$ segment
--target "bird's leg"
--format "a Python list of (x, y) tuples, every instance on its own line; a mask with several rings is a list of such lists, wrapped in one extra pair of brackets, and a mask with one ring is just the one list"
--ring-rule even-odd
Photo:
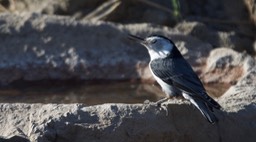
[(162, 99), (157, 101), (156, 104), (156, 105), (160, 107), (162, 103), (168, 100), (169, 98), (170, 97), (166, 97)]
[(162, 105), (161, 104), (169, 99), (169, 97), (166, 97), (156, 102), (156, 105), (166, 111), (166, 116), (168, 116), (168, 110), (166, 106)]
[(156, 102), (150, 102), (149, 100), (145, 100), (144, 103), (145, 104), (154, 104), (159, 107), (161, 107), (161, 104), (169, 99), (170, 98), (166, 97), (162, 99), (161, 99)]
[(166, 106), (165, 105), (161, 105), (161, 104), (169, 99), (169, 97), (166, 97), (156, 102), (150, 102), (149, 100), (145, 100), (144, 103), (145, 104), (153, 104), (160, 108), (161, 109), (165, 110), (166, 112), (166, 116), (168, 116), (168, 110)]

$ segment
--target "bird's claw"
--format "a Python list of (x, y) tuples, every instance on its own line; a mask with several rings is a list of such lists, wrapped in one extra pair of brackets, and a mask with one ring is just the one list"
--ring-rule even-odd
[(148, 100), (145, 100), (143, 103), (146, 105), (153, 105), (157, 107), (161, 110), (165, 110), (166, 112), (166, 116), (168, 116), (168, 111), (167, 106), (165, 103), (164, 105), (162, 101), (158, 102), (152, 102)]
[(164, 100), (161, 100), (157, 102), (152, 102), (148, 100), (146, 100), (145, 99), (144, 104), (149, 105), (153, 105), (157, 107), (161, 110), (165, 110), (166, 112), (166, 116), (168, 116), (168, 112), (167, 105), (163, 104), (164, 101), (166, 101), (166, 99), (162, 99)]
[(157, 107), (161, 107), (161, 104), (163, 103), (159, 102), (155, 102), (155, 103)]
[(160, 109), (161, 110), (165, 110), (166, 114), (166, 116), (168, 116), (168, 112), (167, 105), (157, 104), (157, 105)]
[(148, 100), (145, 100), (143, 104), (148, 105), (156, 106), (157, 107), (161, 107), (161, 104), (160, 104), (156, 102), (152, 102)]

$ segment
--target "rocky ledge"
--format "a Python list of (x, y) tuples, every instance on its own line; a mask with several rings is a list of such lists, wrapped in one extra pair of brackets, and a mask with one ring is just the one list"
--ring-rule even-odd
[[(14, 141), (62, 142), (103, 141), (176, 141), (180, 142), (191, 141), (191, 142), (204, 141), (214, 142), (219, 141), (228, 141), (241, 142), (243, 141), (252, 142), (256, 139), (255, 132), (256, 128), (255, 121), (256, 107), (255, 103), (249, 103), (242, 101), (241, 103), (246, 104), (242, 108), (233, 106), (234, 102), (231, 101), (233, 96), (231, 94), (228, 99), (228, 105), (224, 100), (219, 101), (227, 104), (221, 104), (225, 107), (224, 110), (216, 112), (217, 116), (220, 120), (217, 124), (213, 125), (208, 123), (197, 110), (187, 103), (182, 101), (173, 100), (168, 103), (168, 114), (164, 109), (160, 109), (154, 105), (144, 104), (107, 104), (92, 106), (85, 106), (81, 104), (5, 104), (0, 104), (1, 111), (0, 122), (1, 129), (0, 134), (3, 138), (0, 138), (0, 141)], [(255, 102), (255, 93), (242, 94), (245, 101), (254, 97)]]

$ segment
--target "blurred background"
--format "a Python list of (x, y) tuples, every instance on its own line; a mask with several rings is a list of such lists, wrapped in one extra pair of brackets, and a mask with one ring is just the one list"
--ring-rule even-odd
[[(158, 25), (163, 25), (171, 27), (174, 27), (182, 21), (194, 21), (202, 23), (204, 25), (197, 25), (197, 27), (193, 27), (192, 35), (202, 36), (199, 38), (208, 38), (199, 34), (205, 32), (209, 28), (216, 31), (230, 32), (232, 35), (231, 41), (226, 41), (226, 44), (230, 44), (227, 42), (233, 42), (232, 45), (227, 45), (239, 51), (243, 51), (245, 50), (254, 55), (255, 51), (254, 46), (256, 26), (256, 4), (255, 0), (160, 0), (162, 1), (156, 0), (88, 0), (84, 1), (78, 0), (46, 0), (42, 1), (36, 0), (0, 0), (0, 12), (23, 13), (23, 14), (30, 13), (38, 13), (52, 15), (71, 16), (78, 20), (101, 20), (124, 24), (133, 23), (150, 23)], [(214, 47), (219, 47), (222, 43), (217, 43), (213, 43)]]

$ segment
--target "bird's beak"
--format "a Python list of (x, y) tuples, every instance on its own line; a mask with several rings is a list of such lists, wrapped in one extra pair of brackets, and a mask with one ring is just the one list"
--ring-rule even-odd
[(128, 38), (137, 42), (144, 45), (145, 44), (145, 40), (143, 38), (133, 35), (131, 35), (130, 33)]

